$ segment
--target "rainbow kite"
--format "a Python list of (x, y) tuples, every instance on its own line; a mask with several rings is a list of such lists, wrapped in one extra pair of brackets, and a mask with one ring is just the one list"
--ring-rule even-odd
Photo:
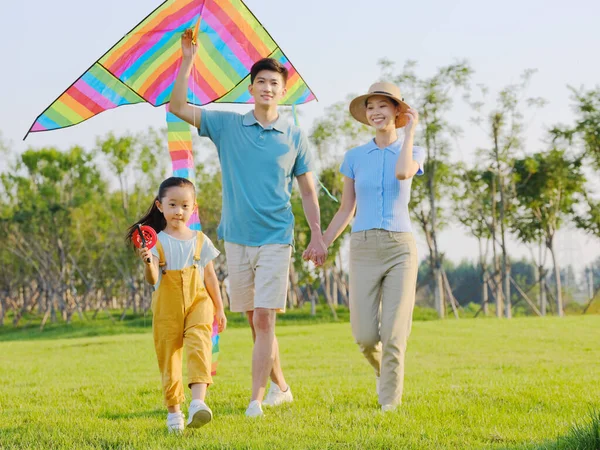
[(167, 0), (151, 13), (96, 62), (47, 108), (36, 119), (27, 134), (63, 128), (76, 125), (104, 111), (121, 106), (146, 102), (158, 106), (168, 103), (181, 59), (180, 35), (187, 29), (194, 28), (198, 46), (188, 90), (188, 103), (200, 106), (213, 102), (226, 103), (251, 103), (253, 99), (248, 92), (250, 69), (254, 62), (264, 57), (274, 57), (289, 69), (288, 92), (280, 104), (287, 105), (301, 104), (313, 100), (315, 96), (280, 48), (257, 19), (241, 0)]

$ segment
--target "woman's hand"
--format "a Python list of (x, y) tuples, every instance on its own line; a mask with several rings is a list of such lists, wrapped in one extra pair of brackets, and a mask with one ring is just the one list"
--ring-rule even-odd
[(223, 332), (226, 328), (227, 324), (227, 319), (223, 309), (216, 311), (215, 316), (217, 320), (218, 328), (219, 333)]
[(419, 120), (419, 116), (417, 111), (416, 110), (412, 108), (408, 108), (408, 110), (404, 113), (408, 118), (409, 119), (407, 125), (406, 123), (405, 129), (406, 133), (414, 133)]

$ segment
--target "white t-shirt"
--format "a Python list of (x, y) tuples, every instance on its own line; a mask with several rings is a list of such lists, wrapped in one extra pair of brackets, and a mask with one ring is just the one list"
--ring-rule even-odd
[[(162, 231), (157, 235), (163, 249), (165, 257), (167, 270), (181, 270), (194, 264), (193, 256), (196, 248), (197, 234), (192, 239), (184, 240), (175, 238)], [(204, 278), (204, 267), (220, 254), (210, 239), (204, 234), (204, 241), (201, 250), (200, 259), (198, 269), (203, 280)], [(156, 246), (151, 249), (151, 252), (155, 257), (160, 258)], [(160, 283), (163, 271), (159, 270), (159, 278), (157, 284), (154, 286), (156, 290)], [(203, 233), (200, 230), (196, 233)]]

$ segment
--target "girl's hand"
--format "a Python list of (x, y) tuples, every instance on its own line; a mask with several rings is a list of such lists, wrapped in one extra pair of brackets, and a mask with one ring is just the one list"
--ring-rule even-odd
[(181, 39), (181, 42), (183, 58), (190, 60), (193, 58), (197, 51), (197, 43), (193, 42), (193, 29), (188, 29), (183, 32)]
[(224, 310), (218, 310), (215, 315), (217, 320), (218, 328), (219, 333), (223, 332), (226, 328), (227, 324), (227, 319)]
[(413, 108), (409, 108), (405, 113), (409, 120), (405, 127), (406, 134), (407, 133), (414, 133), (415, 130), (419, 120), (419, 116), (417, 111)]
[(150, 250), (146, 247), (143, 247), (138, 249), (138, 254), (142, 261), (147, 264), (151, 264), (152, 260), (152, 254)]

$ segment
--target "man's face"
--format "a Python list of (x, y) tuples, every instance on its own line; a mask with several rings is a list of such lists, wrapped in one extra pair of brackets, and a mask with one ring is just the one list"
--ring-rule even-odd
[(261, 105), (266, 106), (277, 105), (281, 99), (285, 96), (287, 90), (283, 81), (283, 77), (280, 73), (267, 70), (258, 71), (253, 83), (249, 87), (249, 91), (255, 101), (255, 105)]

